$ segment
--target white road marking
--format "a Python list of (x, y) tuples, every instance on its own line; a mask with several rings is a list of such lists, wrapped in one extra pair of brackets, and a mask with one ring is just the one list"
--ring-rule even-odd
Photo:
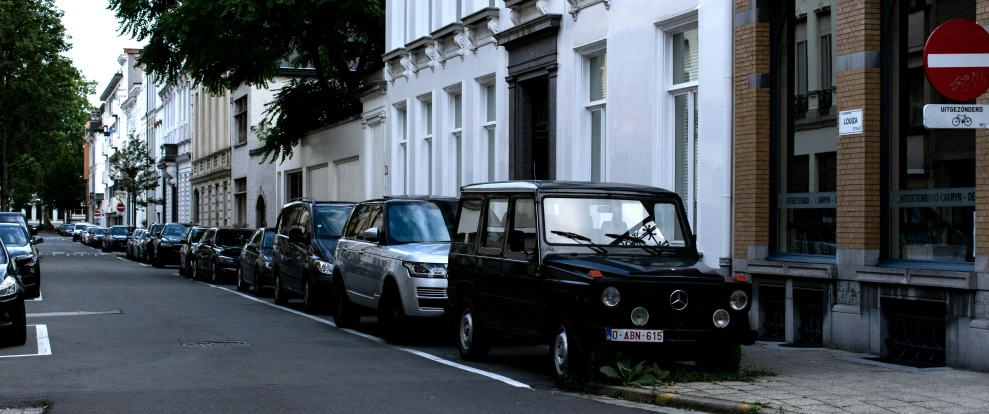
[[(515, 387), (531, 389), (529, 385), (523, 383), (504, 376), (464, 365), (438, 357), (434, 355), (416, 350), (389, 345), (380, 338), (351, 329), (340, 329), (343, 331), (375, 342), (383, 345), (390, 346), (402, 351), (442, 364), (493, 379)], [(229, 292), (262, 304), (300, 316), (337, 328), (334, 322), (298, 311), (280, 306), (251, 296), (222, 287), (203, 282), (199, 282), (208, 286)]]
[(989, 67), (989, 54), (980, 53), (964, 54), (933, 54), (928, 54), (928, 67), (933, 68), (976, 68)]
[(5, 358), (26, 357), (52, 355), (52, 353), (48, 335), (47, 325), (40, 324), (38, 325), (27, 325), (28, 327), (32, 326), (36, 327), (37, 348), (37, 353), (33, 354), (7, 355), (0, 355), (0, 358)]
[(26, 314), (26, 317), (48, 317), (71, 316), (79, 316), (100, 315), (119, 314), (123, 313), (119, 310), (114, 310), (110, 311), (106, 311), (90, 312), (84, 311), (62, 312), (36, 313), (30, 313)]
[(39, 291), (39, 295), (37, 298), (31, 299), (25, 299), (26, 303), (28, 301), (42, 301), (42, 297), (43, 298), (42, 292)]
[(139, 263), (138, 263), (139, 265), (147, 267), (151, 267), (150, 266), (149, 264)]

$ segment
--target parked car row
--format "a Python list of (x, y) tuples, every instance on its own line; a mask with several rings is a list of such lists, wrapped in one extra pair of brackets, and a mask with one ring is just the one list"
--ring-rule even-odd
[(18, 212), (0, 212), (0, 346), (19, 346), (27, 343), (27, 328), (25, 300), (40, 297), (41, 278), (40, 265), (42, 257), (36, 246), (44, 242), (44, 238), (36, 238), (37, 229), (29, 226), (23, 214)]

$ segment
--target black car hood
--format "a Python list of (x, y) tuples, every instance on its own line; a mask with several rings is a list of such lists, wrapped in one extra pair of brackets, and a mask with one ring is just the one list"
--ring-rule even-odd
[(33, 250), (30, 244), (26, 245), (18, 246), (10, 245), (6, 245), (6, 249), (8, 253), (9, 257), (14, 258), (21, 256), (25, 256), (33, 254)]
[(123, 240), (127, 239), (127, 236), (125, 235), (111, 235), (110, 237), (114, 240)]
[(160, 242), (165, 243), (176, 244), (180, 243), (182, 239), (184, 238), (167, 236), (162, 238)]
[(239, 257), (241, 254), (241, 247), (233, 246), (226, 247), (218, 246), (216, 251), (218, 255), (220, 255), (235, 258)]
[(549, 255), (544, 258), (543, 264), (563, 270), (583, 273), (587, 271), (596, 270), (601, 272), (605, 276), (621, 277), (631, 279), (675, 278), (706, 279), (713, 281), (721, 281), (725, 279), (702, 262), (691, 258), (667, 257), (660, 257), (640, 255), (630, 255), (626, 256), (614, 255), (609, 256), (595, 255)]
[(333, 262), (333, 255), (338, 242), (339, 238), (335, 237), (331, 238), (323, 237), (315, 238), (316, 243), (315, 243), (318, 248), (317, 254), (321, 256), (324, 261)]

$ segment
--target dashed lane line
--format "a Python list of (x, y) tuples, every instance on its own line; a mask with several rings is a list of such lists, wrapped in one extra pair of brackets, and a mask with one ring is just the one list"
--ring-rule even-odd
[(80, 316), (99, 315), (122, 314), (121, 310), (113, 310), (111, 311), (105, 311), (91, 312), (83, 311), (61, 312), (35, 313), (30, 313), (26, 314), (26, 317), (48, 317), (71, 316)]
[[(529, 385), (504, 376), (468, 366), (438, 357), (434, 355), (417, 350), (389, 345), (380, 338), (350, 329), (341, 329), (341, 330), (354, 335), (362, 337), (383, 345), (389, 346), (432, 361), (458, 369), (487, 377), (515, 387), (531, 389)], [(199, 282), (208, 286), (222, 290), (277, 309), (281, 310), (319, 322), (339, 329), (334, 322), (298, 311), (270, 303), (245, 294), (222, 287), (203, 282)]]

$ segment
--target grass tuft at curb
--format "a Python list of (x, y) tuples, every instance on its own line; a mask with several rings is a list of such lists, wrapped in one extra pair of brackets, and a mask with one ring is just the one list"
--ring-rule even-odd
[(651, 389), (627, 387), (623, 386), (599, 385), (590, 384), (586, 387), (585, 392), (637, 402), (649, 403), (661, 406), (725, 414), (777, 414), (778, 411), (765, 408), (760, 405), (735, 402), (710, 398), (687, 396), (674, 393), (660, 393)]

